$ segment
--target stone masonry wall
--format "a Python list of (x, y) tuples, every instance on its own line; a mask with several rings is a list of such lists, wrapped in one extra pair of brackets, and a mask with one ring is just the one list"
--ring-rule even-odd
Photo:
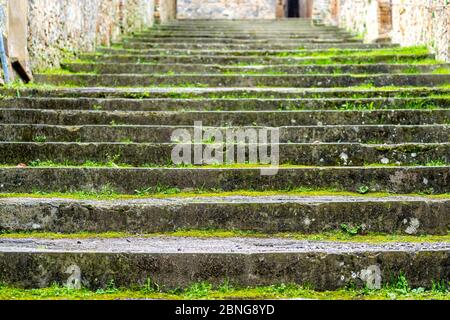
[(177, 11), (177, 18), (182, 19), (276, 19), (276, 0), (193, 0), (178, 0)]
[(7, 1), (9, 0), (0, 0), (0, 30), (4, 33), (6, 33), (7, 19), (6, 15), (7, 11)]
[[(30, 56), (31, 66), (33, 70), (59, 66), (61, 60), (71, 52), (93, 51), (97, 45), (108, 45), (121, 35), (152, 25), (154, 13), (154, 0), (28, 0), (28, 49)], [(0, 25), (7, 25), (7, 16), (0, 20)], [(8, 0), (0, 0), (0, 4), (4, 9)], [(7, 28), (2, 28), (3, 32), (7, 35)]]
[(450, 4), (449, 0), (395, 0), (392, 7), (393, 27), (391, 34), (393, 41), (404, 45), (410, 45), (427, 44), (436, 53), (438, 58), (442, 60), (450, 61), (450, 54), (449, 50), (450, 40)]
[[(450, 25), (450, 5), (449, 0), (320, 0), (315, 2), (314, 17), (328, 24), (337, 25), (364, 36), (365, 42), (372, 42), (389, 38), (394, 42), (403, 46), (426, 45), (435, 53), (439, 60), (450, 61), (449, 45)], [(325, 6), (329, 8), (324, 10)]]
[(160, 22), (163, 24), (171, 21), (172, 20), (176, 19), (177, 11), (177, 0), (160, 0), (158, 1), (159, 7), (158, 5)]
[(313, 3), (313, 13), (312, 17), (314, 21), (319, 22), (323, 21), (328, 19), (328, 17), (330, 14), (330, 0), (315, 0)]

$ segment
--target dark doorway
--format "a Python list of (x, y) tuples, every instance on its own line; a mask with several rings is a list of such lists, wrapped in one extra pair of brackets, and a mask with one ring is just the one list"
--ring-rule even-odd
[(300, 11), (299, 0), (288, 0), (287, 16), (290, 18), (296, 18), (300, 17)]

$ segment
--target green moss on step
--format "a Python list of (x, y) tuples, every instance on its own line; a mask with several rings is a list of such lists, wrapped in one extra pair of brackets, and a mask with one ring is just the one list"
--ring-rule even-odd
[(363, 234), (353, 233), (343, 226), (342, 231), (329, 232), (318, 234), (288, 233), (282, 233), (270, 234), (257, 232), (238, 230), (205, 229), (195, 230), (187, 230), (181, 229), (173, 232), (144, 234), (135, 234), (119, 232), (95, 233), (88, 233), (84, 232), (67, 234), (57, 233), (33, 232), (12, 233), (4, 232), (0, 233), (0, 239), (84, 239), (96, 239), (133, 238), (176, 237), (207, 238), (277, 238), (294, 240), (311, 241), (347, 242), (358, 243), (367, 243), (371, 244), (384, 243), (419, 243), (423, 242), (432, 243), (437, 243), (450, 242), (450, 232), (446, 235), (420, 235), (416, 236), (391, 234), (371, 233)]
[(444, 194), (395, 194), (376, 192), (365, 193), (363, 194), (355, 192), (340, 191), (335, 189), (314, 189), (301, 187), (292, 189), (280, 190), (272, 190), (260, 191), (248, 190), (224, 191), (216, 189), (197, 189), (188, 191), (184, 191), (173, 187), (160, 185), (141, 190), (136, 190), (135, 195), (121, 194), (117, 193), (111, 186), (106, 185), (99, 191), (75, 191), (64, 193), (53, 192), (51, 193), (34, 190), (30, 193), (0, 193), (0, 198), (41, 198), (45, 199), (54, 198), (61, 198), (83, 200), (113, 200), (132, 199), (155, 198), (163, 198), (176, 197), (180, 198), (213, 197), (246, 196), (251, 197), (278, 196), (282, 195), (287, 196), (302, 196), (306, 197), (323, 196), (340, 196), (363, 197), (377, 197), (404, 196), (419, 197), (431, 199), (437, 199), (450, 200), (450, 193)]
[(92, 291), (87, 289), (74, 290), (56, 285), (49, 288), (24, 290), (0, 285), (0, 300), (79, 300), (110, 300), (133, 299), (158, 299), (181, 300), (212, 299), (216, 300), (245, 299), (307, 299), (332, 300), (450, 300), (450, 294), (448, 288), (449, 284), (443, 280), (430, 283), (430, 289), (418, 288), (410, 288), (407, 280), (403, 275), (399, 275), (379, 290), (371, 290), (367, 288), (355, 289), (350, 286), (348, 288), (335, 291), (316, 292), (309, 286), (301, 286), (294, 284), (275, 284), (270, 286), (241, 288), (233, 286), (229, 281), (224, 281), (222, 285), (216, 287), (206, 282), (193, 284), (188, 287), (164, 292), (159, 286), (150, 279), (143, 285), (135, 285), (133, 289), (117, 289), (112, 281), (107, 288)]

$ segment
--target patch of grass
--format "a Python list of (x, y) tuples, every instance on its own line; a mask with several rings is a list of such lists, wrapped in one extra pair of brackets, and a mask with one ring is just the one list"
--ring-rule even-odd
[(288, 56), (303, 57), (358, 57), (369, 57), (387, 55), (421, 55), (428, 54), (429, 52), (428, 48), (424, 46), (413, 46), (411, 47), (385, 48), (377, 49), (343, 49), (331, 48), (327, 50), (322, 50), (314, 52), (307, 52), (309, 51), (294, 53), (288, 52), (284, 52), (277, 54), (284, 57)]
[(84, 288), (79, 290), (66, 288), (56, 284), (48, 288), (27, 290), (14, 288), (4, 285), (0, 285), (0, 300), (58, 300), (62, 299), (77, 300), (87, 299), (92, 300), (149, 299), (183, 300), (210, 299), (218, 300), (229, 299), (294, 299), (299, 298), (324, 300), (401, 300), (405, 299), (412, 300), (450, 300), (449, 285), (448, 281), (444, 280), (433, 281), (429, 289), (421, 288), (411, 288), (405, 276), (400, 272), (399, 276), (395, 277), (381, 289), (356, 288), (351, 286), (334, 291), (316, 291), (309, 285), (288, 284), (280, 283), (268, 286), (254, 287), (243, 287), (235, 286), (228, 280), (223, 281), (220, 285), (215, 286), (207, 282), (192, 283), (189, 287), (172, 290), (165, 290), (149, 279), (142, 285), (134, 285), (135, 289), (117, 289), (113, 282), (104, 289), (90, 290)]
[(438, 68), (436, 69), (431, 73), (436, 74), (450, 74), (450, 68), (440, 67), (442, 68)]
[(297, 299), (295, 298), (326, 300), (423, 300), (450, 300), (450, 295), (448, 290), (441, 291), (433, 289), (418, 288), (405, 290), (400, 286), (388, 286), (379, 290), (371, 290), (366, 288), (358, 289), (342, 289), (334, 291), (316, 291), (307, 286), (302, 286), (294, 284), (285, 284), (281, 283), (263, 287), (251, 287), (245, 288), (231, 285), (227, 280), (222, 285), (215, 287), (208, 282), (195, 283), (184, 289), (164, 291), (154, 284), (150, 286), (145, 285), (133, 290), (128, 289), (100, 290), (94, 291), (86, 289), (77, 290), (65, 288), (56, 284), (49, 288), (24, 290), (9, 287), (4, 285), (0, 286), (0, 300), (58, 300), (62, 299), (77, 300), (103, 300), (138, 299), (192, 300), (201, 299), (225, 300), (234, 299)]
[(76, 167), (91, 168), (103, 168), (101, 167), (108, 168), (131, 168), (132, 166), (117, 162), (121, 155), (114, 155), (106, 162), (101, 162), (89, 161), (89, 160), (82, 163), (77, 163), (69, 161), (68, 160), (61, 163), (57, 163), (53, 161), (45, 160), (47, 161), (42, 161), (38, 159), (28, 163), (29, 167), (38, 168), (72, 168)]
[[(186, 191), (165, 193), (167, 192), (158, 193), (155, 189), (150, 187), (139, 190), (139, 194), (129, 195), (131, 194), (118, 194), (111, 186), (107, 185), (98, 190), (84, 190), (65, 192), (44, 192), (40, 190), (34, 190), (30, 193), (0, 193), (0, 198), (61, 198), (83, 200), (124, 200), (128, 199), (157, 198), (177, 197), (182, 198), (211, 197), (223, 197), (240, 196), (253, 197), (276, 196), (282, 195), (289, 196), (304, 196), (308, 197), (323, 196), (338, 196), (361, 197), (389, 197), (395, 195), (391, 193), (379, 192), (374, 192), (363, 194), (356, 192), (351, 192), (334, 189), (316, 189), (300, 187), (295, 187), (282, 190), (267, 190), (263, 191), (247, 190), (225, 191), (218, 189), (198, 189)], [(394, 194), (398, 196), (420, 197), (432, 199), (450, 199), (450, 193), (442, 194), (429, 194), (420, 193), (416, 194)], [(160, 190), (170, 190), (174, 188), (170, 186), (160, 186)]]
[(38, 135), (34, 137), (33, 138), (33, 142), (40, 143), (45, 143), (47, 141), (47, 137), (42, 135)]
[(246, 69), (239, 71), (240, 70), (226, 71), (222, 72), (223, 75), (287, 75), (290, 73), (286, 72), (277, 70), (268, 69), (260, 70), (251, 70)]
[(212, 238), (274, 238), (307, 241), (324, 241), (341, 242), (364, 243), (374, 244), (385, 243), (418, 243), (422, 242), (433, 243), (442, 243), (450, 241), (450, 232), (446, 235), (416, 235), (390, 234), (366, 232), (362, 226), (354, 226), (346, 224), (341, 224), (341, 230), (326, 232), (318, 234), (308, 234), (296, 232), (287, 232), (270, 234), (259, 232), (233, 229), (229, 230), (217, 229), (179, 229), (173, 232), (142, 234), (136, 234), (121, 232), (93, 233), (84, 232), (63, 234), (64, 233), (38, 232), (22, 232), (16, 233), (4, 231), (0, 233), (0, 239), (91, 239), (145, 238), (170, 237), (186, 237), (207, 239)]
[(361, 233), (364, 229), (362, 226), (352, 226), (345, 224), (341, 224), (341, 229), (344, 233), (349, 235), (351, 236), (355, 236)]
[(169, 195), (174, 195), (182, 193), (180, 192), (182, 191), (178, 188), (174, 187), (169, 187), (158, 184), (157, 186), (143, 189), (135, 190), (135, 194), (138, 196), (146, 196), (154, 194)]
[(74, 72), (67, 69), (58, 69), (54, 68), (56, 69), (48, 69), (42, 70), (38, 73), (40, 74), (47, 75), (94, 75), (98, 74), (94, 71), (86, 72)]
[(440, 160), (432, 160), (430, 161), (426, 163), (425, 162), (425, 166), (429, 166), (433, 167), (438, 166), (448, 166), (449, 164), (444, 161)]

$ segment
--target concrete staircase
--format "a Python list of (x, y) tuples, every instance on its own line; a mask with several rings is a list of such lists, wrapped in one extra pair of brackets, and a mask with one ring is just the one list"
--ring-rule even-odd
[[(36, 75), (38, 86), (3, 89), (0, 109), (0, 229), (6, 233), (0, 240), (0, 281), (13, 286), (32, 288), (75, 280), (89, 288), (105, 287), (113, 280), (117, 287), (134, 287), (151, 280), (164, 289), (183, 287), (203, 280), (217, 285), (226, 280), (241, 287), (285, 283), (307, 284), (319, 290), (332, 290), (352, 284), (377, 288), (404, 272), (412, 287), (430, 287), (433, 281), (450, 280), (450, 244), (447, 237), (450, 223), (450, 66), (433, 61), (433, 56), (421, 48), (402, 48), (389, 44), (364, 44), (347, 32), (331, 27), (313, 27), (307, 19), (276, 21), (179, 21), (136, 34), (116, 45), (65, 63), (63, 71), (51, 71)], [(170, 139), (175, 128), (193, 132), (195, 120), (223, 132), (230, 129), (280, 127), (279, 172), (273, 176), (260, 175), (263, 165), (246, 163), (238, 165), (173, 165), (170, 155), (177, 144)], [(167, 233), (177, 230), (239, 230), (243, 236), (236, 238), (174, 237)], [(369, 234), (359, 242), (314, 241), (314, 235), (342, 231)], [(371, 233), (386, 233), (386, 242), (370, 243)], [(35, 232), (71, 234), (92, 233), (64, 239)], [(411, 235), (411, 242), (388, 241), (395, 235)], [(104, 232), (135, 234), (112, 237), (101, 237)], [(432, 234), (437, 241), (426, 240)], [(202, 149), (212, 144), (204, 141)]]

